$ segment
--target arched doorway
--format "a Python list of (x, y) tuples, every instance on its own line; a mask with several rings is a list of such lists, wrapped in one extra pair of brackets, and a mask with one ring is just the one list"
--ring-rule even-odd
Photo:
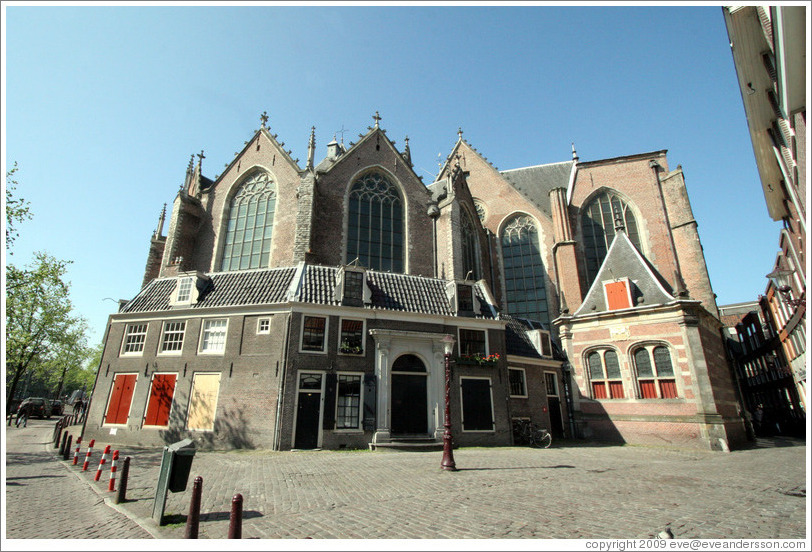
[(425, 435), (428, 431), (427, 374), (425, 365), (421, 359), (414, 355), (408, 354), (397, 358), (391, 368), (391, 435)]

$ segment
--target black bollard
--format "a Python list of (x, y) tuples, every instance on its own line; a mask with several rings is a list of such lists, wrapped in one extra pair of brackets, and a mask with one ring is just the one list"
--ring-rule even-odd
[(194, 480), (191, 500), (189, 513), (187, 519), (185, 535), (185, 539), (198, 539), (201, 499), (202, 493), (202, 482), (203, 480), (201, 476), (197, 476)]
[(59, 444), (60, 435), (62, 428), (60, 421), (57, 421), (57, 422), (54, 427), (53, 438), (54, 444), (54, 448), (58, 448)]
[(241, 539), (242, 531), (241, 524), (242, 526), (242, 513), (243, 499), (242, 495), (238, 493), (233, 497), (227, 538), (232, 539)]
[(59, 454), (62, 455), (64, 454), (64, 449), (66, 444), (67, 438), (69, 432), (67, 429), (62, 432), (61, 439), (61, 443), (58, 448), (59, 448)]
[(126, 494), (130, 460), (131, 457), (127, 456), (124, 460), (120, 477), (119, 488), (114, 499), (114, 503), (117, 504), (122, 503), (126, 501)]
[(68, 435), (67, 443), (64, 447), (62, 452), (62, 456), (63, 460), (68, 460), (70, 455), (72, 443), (72, 435)]

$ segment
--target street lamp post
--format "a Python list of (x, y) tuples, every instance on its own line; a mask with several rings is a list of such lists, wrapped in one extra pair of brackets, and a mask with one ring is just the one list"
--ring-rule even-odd
[(453, 456), (453, 439), (451, 431), (450, 402), (451, 370), (451, 355), (455, 341), (451, 335), (446, 335), (442, 340), (444, 348), (445, 386), (445, 415), (443, 441), (443, 455), (441, 463), (442, 469), (450, 471), (457, 471), (456, 465)]

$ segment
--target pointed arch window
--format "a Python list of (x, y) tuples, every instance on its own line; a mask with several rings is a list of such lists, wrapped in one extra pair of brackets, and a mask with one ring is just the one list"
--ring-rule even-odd
[(582, 207), (581, 218), (586, 269), (587, 285), (591, 285), (607, 253), (609, 247), (615, 236), (615, 217), (617, 213), (622, 219), (627, 235), (636, 248), (641, 249), (638, 227), (633, 211), (628, 204), (612, 192), (603, 191)]
[(467, 278), (470, 271), (470, 278), (476, 280), (480, 280), (480, 263), (479, 246), (477, 236), (476, 227), (469, 212), (464, 207), (461, 211), (461, 227), (462, 265), (463, 273)]
[(239, 188), (230, 203), (221, 267), (222, 271), (245, 270), (269, 266), (272, 234), (277, 194), (276, 185), (269, 174), (263, 171), (259, 171), (248, 177)]
[(533, 219), (526, 215), (517, 215), (512, 218), (505, 227), (502, 234), (501, 245), (504, 264), (507, 309), (511, 315), (534, 320), (544, 323), (549, 323), (549, 318), (545, 282), (546, 272), (542, 260), (539, 235)]
[(404, 269), (403, 236), (403, 202), (395, 185), (385, 176), (378, 172), (369, 172), (357, 179), (352, 185), (349, 195), (349, 204), (346, 260), (350, 262), (357, 258), (361, 265), (375, 270), (402, 273)]

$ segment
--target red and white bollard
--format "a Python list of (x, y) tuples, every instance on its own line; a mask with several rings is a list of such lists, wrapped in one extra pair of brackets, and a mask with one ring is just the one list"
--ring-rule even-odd
[(82, 471), (87, 471), (89, 466), (89, 462), (91, 457), (93, 447), (95, 443), (95, 439), (91, 439), (90, 443), (89, 443), (84, 463), (83, 464)]
[(111, 446), (107, 445), (104, 450), (96, 473), (94, 477), (94, 481), (99, 481), (103, 466), (106, 462), (107, 458), (110, 453)]
[(80, 449), (82, 439), (79, 435), (76, 442), (76, 446), (73, 457), (73, 461), (72, 464), (77, 466), (78, 462), (78, 457)]
[(115, 489), (115, 483), (117, 467), (117, 461), (119, 457), (119, 450), (114, 450), (112, 456), (111, 469), (109, 482), (108, 489), (109, 492), (113, 492)]

